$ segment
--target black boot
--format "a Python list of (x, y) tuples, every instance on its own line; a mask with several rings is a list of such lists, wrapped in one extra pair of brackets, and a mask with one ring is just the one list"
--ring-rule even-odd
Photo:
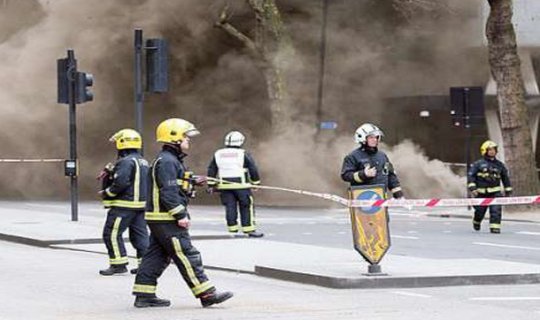
[(496, 234), (500, 234), (501, 232), (499, 228), (490, 228), (490, 232)]
[(200, 297), (201, 303), (204, 308), (208, 307), (212, 305), (221, 303), (233, 297), (233, 293), (231, 292), (225, 291), (227, 292), (220, 292), (214, 291), (212, 292), (204, 295)]
[(264, 236), (264, 234), (260, 232), (254, 231), (253, 232), (249, 232), (248, 235), (250, 237), (259, 238)]
[(170, 306), (170, 300), (165, 299), (161, 299), (155, 296), (153, 297), (149, 297), (137, 296), (134, 303), (134, 306), (138, 308), (155, 307), (166, 307)]
[(101, 275), (108, 276), (116, 274), (120, 274), (125, 273), (128, 271), (125, 265), (118, 266), (112, 265), (107, 269), (101, 270), (99, 272)]
[(479, 231), (481, 229), (481, 225), (479, 224), (477, 224), (473, 222), (473, 228), (475, 231)]
[(138, 268), (134, 268), (130, 270), (130, 273), (134, 275), (136, 275), (138, 271)]

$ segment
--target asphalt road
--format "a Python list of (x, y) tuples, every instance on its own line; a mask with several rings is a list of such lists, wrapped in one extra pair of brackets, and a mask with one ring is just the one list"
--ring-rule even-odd
[[(466, 258), (485, 258), (527, 263), (540, 264), (540, 223), (508, 221), (503, 222), (501, 234), (489, 234), (489, 221), (483, 221), (481, 232), (473, 231), (471, 220), (467, 218), (445, 217), (430, 217), (425, 212), (394, 209), (390, 212), (391, 218), (390, 224), (391, 246), (388, 253), (396, 255), (441, 259)], [(268, 240), (341, 248), (353, 248), (352, 236), (349, 217), (347, 211), (342, 209), (327, 210), (315, 209), (283, 209), (259, 208), (257, 218), (259, 229), (265, 233)], [(217, 207), (211, 208), (204, 207), (194, 210), (194, 226), (206, 229), (224, 230), (224, 215)], [(446, 210), (438, 212), (449, 212)]]
[[(331, 289), (261, 278), (253, 275), (208, 270), (209, 276), (218, 288), (235, 291), (235, 297), (221, 306), (203, 310), (181, 280), (174, 266), (170, 266), (161, 279), (158, 294), (172, 300), (172, 307), (163, 309), (141, 310), (132, 307), (133, 299), (130, 292), (134, 277), (127, 275), (104, 278), (95, 272), (103, 266), (103, 255), (93, 253), (39, 248), (0, 241), (0, 284), (0, 319), (106, 319), (209, 319), (385, 319), (475, 319), (482, 317), (493, 319), (540, 319), (540, 285), (473, 286), (403, 289)], [(389, 253), (443, 259), (481, 257), (538, 264), (540, 260), (540, 225), (535, 223), (504, 222), (502, 235), (493, 235), (484, 230), (479, 233), (472, 231), (470, 219), (430, 217), (422, 212), (399, 210), (392, 214), (391, 222), (392, 246)], [(258, 208), (259, 226), (269, 240), (351, 249), (352, 243), (348, 213), (344, 210)], [(224, 216), (221, 206), (193, 206), (193, 228), (224, 230)], [(27, 207), (68, 213), (66, 204), (27, 203)], [(96, 203), (81, 204), (81, 215), (104, 216), (105, 212)]]

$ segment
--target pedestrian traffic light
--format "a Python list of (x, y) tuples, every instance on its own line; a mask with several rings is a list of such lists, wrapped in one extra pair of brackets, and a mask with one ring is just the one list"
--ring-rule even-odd
[(147, 39), (145, 49), (147, 50), (146, 59), (146, 70), (147, 86), (146, 90), (149, 92), (158, 93), (168, 92), (168, 45), (166, 40), (162, 39)]
[(93, 94), (89, 89), (93, 84), (93, 75), (88, 73), (82, 72), (77, 72), (76, 77), (76, 103), (84, 103), (89, 101), (93, 101)]

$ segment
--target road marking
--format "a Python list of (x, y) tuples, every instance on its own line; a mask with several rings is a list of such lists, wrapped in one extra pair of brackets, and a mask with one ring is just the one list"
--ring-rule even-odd
[(430, 298), (433, 296), (422, 294), (416, 293), (404, 291), (393, 291), (392, 293), (399, 295), (414, 297), (425, 298)]
[(518, 231), (520, 232), (516, 232), (516, 234), (529, 235), (531, 235), (540, 236), (540, 232), (534, 232), (522, 231)]
[(316, 221), (310, 221), (306, 223), (309, 225), (313, 225), (317, 223)]
[(407, 236), (395, 235), (391, 235), (391, 238), (406, 239), (417, 240), (420, 238), (413, 236)]
[(450, 230), (444, 230), (443, 233), (452, 233), (452, 231)]
[(302, 235), (311, 235), (314, 233), (309, 232), (306, 232), (302, 233)]
[(418, 231), (410, 231), (406, 232), (409, 234), (418, 234)]
[(520, 246), (510, 245), (498, 244), (492, 243), (478, 242), (474, 242), (472, 243), (476, 245), (489, 246), (495, 247), (510, 248), (518, 249), (533, 250), (540, 250), (540, 248), (538, 247)]
[(347, 233), (343, 231), (339, 231), (338, 234), (345, 234)]
[(474, 301), (523, 301), (540, 300), (540, 297), (475, 297), (473, 298), (469, 298), (469, 300)]

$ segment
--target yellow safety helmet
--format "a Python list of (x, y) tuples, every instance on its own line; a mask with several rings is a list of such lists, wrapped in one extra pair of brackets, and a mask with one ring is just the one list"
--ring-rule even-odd
[(118, 150), (129, 149), (142, 149), (142, 139), (140, 134), (136, 131), (132, 129), (122, 129), (114, 134), (109, 140), (116, 143), (116, 147)]
[(156, 133), (157, 142), (168, 143), (180, 143), (185, 136), (190, 137), (196, 136), (200, 133), (191, 122), (178, 118), (172, 118), (164, 121), (159, 124), (157, 128)]
[(485, 156), (489, 148), (493, 148), (497, 149), (498, 145), (494, 142), (490, 140), (486, 140), (485, 143), (484, 141), (480, 147), (480, 152), (482, 156)]

